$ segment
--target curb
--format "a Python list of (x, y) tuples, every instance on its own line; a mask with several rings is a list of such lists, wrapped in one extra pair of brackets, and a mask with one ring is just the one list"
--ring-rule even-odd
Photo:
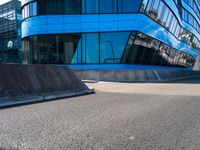
[[(81, 96), (92, 94), (95, 94), (95, 90), (93, 89), (88, 89), (90, 90), (86, 90), (82, 92), (70, 93), (63, 93), (65, 92), (58, 94), (50, 95), (40, 96), (36, 96), (24, 98), (14, 99), (0, 100), (0, 109), (4, 109), (8, 108), (21, 106), (33, 104), (41, 103), (50, 101), (59, 100), (67, 98), (69, 98)], [(3, 100), (3, 105), (2, 103)]]
[(198, 75), (194, 76), (182, 77), (167, 79), (167, 80), (162, 79), (156, 80), (143, 80), (137, 81), (139, 80), (131, 81), (116, 81), (118, 82), (114, 81), (110, 81), (96, 80), (90, 80), (92, 81), (85, 80), (81, 80), (85, 83), (92, 83), (96, 84), (94, 83), (105, 82), (109, 82), (114, 83), (112, 82), (121, 83), (153, 83), (151, 82), (156, 83), (160, 83), (173, 81), (177, 81), (189, 79), (196, 78), (200, 78), (200, 75)]

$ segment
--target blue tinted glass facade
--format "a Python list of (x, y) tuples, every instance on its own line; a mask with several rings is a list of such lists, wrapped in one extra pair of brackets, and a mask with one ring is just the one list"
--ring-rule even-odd
[(196, 2), (192, 4), (186, 0), (182, 1), (176, 0), (114, 0), (65, 0), (61, 1), (51, 0), (34, 0), (23, 2), (22, 10), (23, 14), (22, 31), (24, 54), (24, 63), (39, 64), (71, 64), (75, 65), (104, 64), (134, 64), (154, 66), (164, 66), (192, 68), (198, 63), (198, 58), (200, 46), (200, 27), (199, 29), (200, 18), (198, 14), (199, 9)]

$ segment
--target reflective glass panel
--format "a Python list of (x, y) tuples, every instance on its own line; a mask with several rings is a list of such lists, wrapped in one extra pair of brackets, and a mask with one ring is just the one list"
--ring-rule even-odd
[(127, 42), (129, 34), (129, 32), (121, 32), (117, 33), (100, 33), (100, 63), (119, 63), (121, 58)]

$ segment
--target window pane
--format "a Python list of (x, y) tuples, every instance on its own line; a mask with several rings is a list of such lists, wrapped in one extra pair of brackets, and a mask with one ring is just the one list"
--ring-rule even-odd
[(37, 15), (37, 3), (35, 1), (33, 4), (33, 10), (32, 8), (33, 12), (33, 14), (32, 12), (33, 16)]
[(100, 59), (101, 59), (100, 63), (120, 63), (121, 58), (123, 53), (128, 39), (129, 33), (130, 32), (121, 32), (117, 33), (101, 33), (100, 36)]
[(98, 0), (85, 0), (83, 4), (83, 13), (98, 13), (99, 12), (98, 5)]
[(39, 13), (40, 15), (49, 14), (80, 14), (82, 9), (81, 6), (82, 8), (82, 0), (64, 0), (60, 1), (52, 0), (38, 0), (39, 8)]
[(83, 63), (99, 63), (99, 42), (98, 33), (94, 33), (96, 34), (83, 34), (82, 39), (82, 57)]
[(117, 0), (100, 0), (100, 13), (116, 13), (117, 11)]
[(126, 12), (138, 12), (139, 10), (139, 8), (141, 5), (142, 0), (118, 0), (118, 8), (119, 12), (123, 13)]
[[(80, 14), (81, 12), (82, 3), (81, 5), (82, 0), (64, 0), (64, 13), (67, 14)], [(58, 3), (60, 3), (59, 0)]]
[(81, 36), (77, 34), (71, 34), (67, 35), (63, 35), (63, 37), (62, 41), (63, 45), (62, 44), (60, 45), (61, 47), (60, 51), (62, 51), (63, 48), (63, 53), (65, 60), (64, 58), (64, 63), (66, 64), (77, 63), (77, 53), (78, 55), (77, 50), (79, 41), (81, 38)]

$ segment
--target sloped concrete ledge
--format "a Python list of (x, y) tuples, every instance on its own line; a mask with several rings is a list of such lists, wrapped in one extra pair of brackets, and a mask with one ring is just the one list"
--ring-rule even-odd
[(53, 100), (60, 99), (77, 96), (94, 93), (94, 90), (88, 88), (76, 75), (72, 70), (65, 66), (60, 66), (38, 65), (29, 65), (7, 64), (0, 64), (0, 109), (3, 108), (17, 106), (27, 104), (42, 102)]
[(101, 81), (112, 82), (160, 82), (185, 79), (190, 78), (196, 77), (200, 77), (200, 73), (199, 71), (185, 70), (142, 70), (77, 70), (76, 68), (75, 72), (78, 77), (83, 80), (88, 81), (93, 81), (97, 82)]

